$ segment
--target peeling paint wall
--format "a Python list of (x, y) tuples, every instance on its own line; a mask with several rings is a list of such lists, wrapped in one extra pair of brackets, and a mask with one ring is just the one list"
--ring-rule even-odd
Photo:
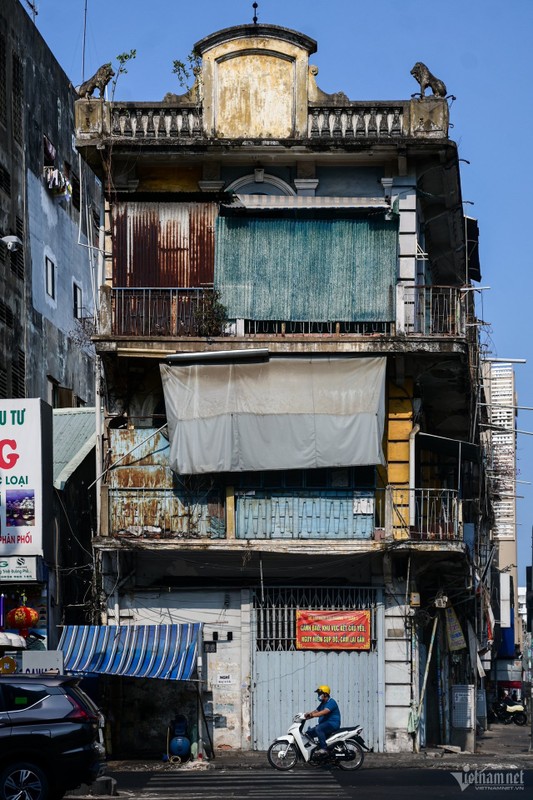
[(203, 53), (204, 126), (208, 135), (232, 138), (286, 138), (305, 134), (307, 129), (308, 75), (308, 51), (294, 42), (282, 41), (273, 37), (238, 38), (220, 43)]

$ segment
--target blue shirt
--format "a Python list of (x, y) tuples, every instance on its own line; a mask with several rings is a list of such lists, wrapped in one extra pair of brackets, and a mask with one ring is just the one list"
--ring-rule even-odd
[(327, 723), (333, 725), (336, 730), (341, 727), (341, 717), (339, 708), (335, 700), (330, 697), (327, 701), (321, 702), (317, 708), (317, 711), (321, 711), (325, 709), (329, 709), (329, 714), (320, 717), (318, 725)]

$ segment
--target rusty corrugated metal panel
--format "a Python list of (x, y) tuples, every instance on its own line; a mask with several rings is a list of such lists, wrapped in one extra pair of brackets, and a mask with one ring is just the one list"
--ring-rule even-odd
[(158, 489), (173, 488), (172, 474), (168, 462), (169, 442), (160, 432), (149, 438), (152, 429), (141, 428), (137, 430), (109, 429), (109, 441), (112, 462), (117, 465), (108, 472), (108, 479), (110, 487), (123, 488), (128, 487)]
[(219, 206), (215, 203), (160, 203), (135, 201), (116, 204), (113, 209), (114, 265), (113, 285), (124, 287), (201, 287), (213, 284), (214, 268), (214, 228)]

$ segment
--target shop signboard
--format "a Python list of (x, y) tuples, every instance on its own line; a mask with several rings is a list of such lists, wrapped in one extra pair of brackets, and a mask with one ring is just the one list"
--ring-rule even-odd
[[(45, 410), (52, 411), (39, 399), (9, 399), (0, 401), (0, 559), (7, 555), (43, 555), (43, 460), (47, 464), (51, 453), (51, 426), (47, 426), (44, 419)], [(42, 441), (46, 436), (50, 441)]]
[(38, 580), (37, 569), (37, 556), (6, 556), (0, 558), (0, 583), (14, 582), (18, 583)]
[(323, 650), (327, 649), (338, 650), (369, 650), (371, 645), (371, 622), (369, 610), (334, 611), (318, 611), (296, 610), (296, 645), (297, 649)]

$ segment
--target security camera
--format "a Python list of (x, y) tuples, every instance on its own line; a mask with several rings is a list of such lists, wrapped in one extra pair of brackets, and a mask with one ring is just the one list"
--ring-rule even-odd
[(6, 246), (8, 250), (13, 252), (16, 251), (22, 247), (22, 242), (20, 238), (14, 235), (9, 235), (1, 238), (1, 240)]

